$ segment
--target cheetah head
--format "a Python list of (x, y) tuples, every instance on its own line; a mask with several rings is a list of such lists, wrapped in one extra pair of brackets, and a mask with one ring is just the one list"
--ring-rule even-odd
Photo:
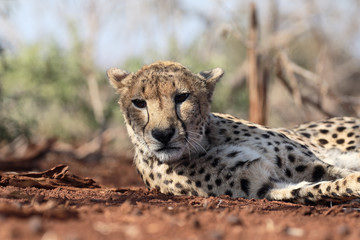
[(202, 151), (206, 125), (210, 109), (211, 98), (217, 81), (223, 76), (223, 71), (219, 68), (195, 74), (190, 71), (179, 63), (171, 62), (157, 62), (143, 67), (135, 73), (128, 73), (119, 69), (113, 68), (106, 71), (111, 84), (120, 96), (119, 102), (121, 110), (124, 116), (128, 132), (132, 140), (133, 144), (145, 154), (157, 157), (162, 162), (173, 162), (193, 153)]

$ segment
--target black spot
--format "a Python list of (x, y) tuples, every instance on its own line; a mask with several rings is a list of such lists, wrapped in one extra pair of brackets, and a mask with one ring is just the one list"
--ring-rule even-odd
[(315, 205), (315, 202), (305, 198), (304, 200), (304, 204), (307, 205)]
[(225, 195), (227, 195), (231, 197), (232, 197), (233, 194), (231, 190), (226, 190), (225, 193)]
[(162, 177), (163, 176), (159, 173), (157, 173), (157, 176), (160, 180)]
[(346, 128), (347, 127), (340, 126), (339, 128), (338, 126), (336, 130), (339, 132), (341, 132), (345, 130)]
[(284, 134), (280, 133), (277, 134), (277, 135), (282, 138), (287, 138)]
[(239, 131), (233, 131), (234, 134), (239, 134), (241, 132)]
[(246, 133), (242, 136), (250, 137), (251, 135), (252, 134)]
[(188, 161), (184, 161), (183, 164), (184, 167), (186, 167), (191, 163)]
[(312, 136), (308, 133), (303, 132), (300, 134), (307, 138), (310, 138)]
[(264, 198), (269, 190), (271, 189), (271, 185), (266, 183), (266, 184), (263, 185), (257, 192), (257, 196), (260, 198)]
[(321, 180), (325, 173), (325, 171), (324, 167), (320, 166), (315, 166), (312, 174), (312, 180), (313, 182), (317, 182)]
[(339, 136), (335, 133), (333, 134), (332, 135), (333, 138), (337, 138)]
[(249, 126), (250, 129), (256, 129), (258, 127), (254, 126)]
[(231, 140), (230, 136), (229, 138), (228, 136), (225, 140), (225, 142), (230, 142)]
[(310, 128), (314, 128), (318, 126), (317, 124), (313, 124), (308, 126)]
[(219, 132), (219, 134), (224, 135), (222, 134), (226, 133), (226, 129), (220, 129)]
[(300, 188), (298, 188), (293, 190), (292, 189), (291, 193), (295, 198), (299, 198), (300, 197), (299, 192), (300, 192)]
[(331, 195), (336, 198), (340, 197), (339, 196), (337, 193), (333, 192), (332, 191)]
[(149, 177), (153, 180), (154, 180), (154, 176), (153, 173), (150, 173)]
[(320, 184), (316, 184), (318, 185), (313, 186), (313, 189), (319, 189), (320, 188)]
[(206, 174), (204, 179), (205, 181), (209, 181), (211, 177), (211, 175), (210, 174)]
[(269, 131), (267, 131), (268, 134), (272, 136), (276, 136), (275, 135), (273, 132)]
[(342, 144), (346, 141), (343, 139), (337, 139), (336, 142), (338, 144)]
[(319, 139), (319, 143), (323, 145), (325, 145), (329, 142), (325, 139)]
[(170, 167), (166, 170), (166, 174), (168, 174), (172, 173), (173, 169)]
[(208, 190), (212, 190), (213, 189), (213, 185), (209, 184), (210, 185), (207, 185)]
[(196, 187), (201, 187), (201, 182), (200, 181), (196, 181), (195, 183)]
[(193, 196), (198, 196), (199, 195), (197, 191), (193, 190), (191, 192), (192, 197)]
[(320, 133), (325, 134), (327, 134), (329, 131), (330, 130), (324, 129), (320, 129)]
[(279, 148), (278, 147), (274, 147), (274, 151), (277, 152), (279, 152)]
[(220, 186), (222, 182), (221, 179), (216, 179), (215, 182), (216, 185), (219, 186)]
[(163, 182), (166, 186), (167, 184), (168, 186), (169, 182), (168, 180), (164, 180)]
[(354, 132), (351, 132), (347, 134), (347, 137), (352, 137), (354, 134)]
[(282, 166), (282, 159), (278, 156), (276, 156), (276, 163), (279, 168), (283, 167)]
[(175, 187), (179, 188), (183, 188), (182, 183), (181, 185), (178, 181), (175, 185)]
[(215, 158), (213, 162), (211, 164), (212, 167), (216, 167), (218, 165), (220, 158)]
[(231, 158), (236, 156), (239, 152), (235, 151), (230, 153), (226, 156), (230, 158)]
[(182, 171), (180, 171), (176, 174), (180, 175), (183, 175), (184, 173), (185, 172), (181, 170)]
[(233, 128), (238, 128), (238, 125), (232, 125)]
[(291, 171), (287, 168), (285, 171), (286, 176), (290, 178), (292, 177), (292, 175)]
[(147, 187), (150, 187), (150, 182), (149, 184), (148, 180), (146, 180), (145, 183)]
[(293, 147), (288, 145), (287, 144), (286, 148), (288, 151), (292, 151), (293, 149)]
[(312, 157), (310, 156), (314, 155), (312, 151), (309, 150), (305, 155)]
[(211, 196), (213, 197), (217, 196), (213, 193), (211, 192), (207, 194), (209, 195), (207, 196)]
[(234, 181), (231, 181), (229, 184), (230, 187), (233, 187), (234, 185)]
[(239, 167), (243, 166), (246, 162), (242, 161), (238, 161), (240, 162), (237, 162), (234, 166), (229, 169), (232, 171), (234, 171)]
[(187, 195), (188, 191), (184, 189), (183, 188), (180, 192), (180, 194), (185, 195)]
[(359, 178), (358, 176), (357, 181), (360, 182), (360, 177)]
[(356, 142), (352, 140), (347, 143), (350, 145), (355, 143)]
[(200, 168), (199, 173), (199, 174), (203, 174), (205, 171), (205, 169), (204, 168)]
[(192, 181), (188, 179), (186, 182), (186, 183), (190, 185), (192, 182)]
[(294, 169), (298, 172), (302, 172), (308, 167), (304, 165), (300, 165), (298, 166)]
[(205, 133), (207, 135), (209, 135), (211, 131), (210, 132), (210, 128), (206, 128)]
[(329, 185), (326, 189), (327, 192), (330, 192), (331, 188)]
[(228, 172), (225, 177), (226, 180), (228, 180), (234, 175), (230, 172)]
[(290, 154), (289, 156), (288, 154), (288, 159), (290, 162), (294, 162), (295, 160), (295, 159), (294, 155)]
[(267, 138), (271, 137), (267, 134), (262, 134), (262, 137)]
[(190, 168), (191, 169), (192, 169), (196, 167), (196, 163), (194, 163), (188, 167)]
[(353, 193), (352, 189), (348, 188), (346, 188), (346, 192), (349, 194), (352, 194)]
[(310, 192), (308, 192), (307, 195), (307, 197), (314, 198), (314, 195)]
[(243, 192), (244, 190), (244, 192), (248, 197), (249, 193), (250, 187), (250, 182), (246, 179), (241, 179), (240, 182), (241, 188)]
[(192, 173), (191, 171), (189, 175), (191, 176), (194, 176), (196, 172), (195, 171), (192, 171)]
[(348, 147), (345, 149), (348, 151), (353, 150), (357, 147), (353, 146)]

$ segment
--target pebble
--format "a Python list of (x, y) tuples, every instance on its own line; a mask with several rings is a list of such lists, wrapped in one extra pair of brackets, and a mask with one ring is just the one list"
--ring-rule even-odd
[(37, 216), (35, 216), (31, 217), (28, 221), (28, 225), (30, 230), (31, 231), (35, 233), (40, 233), (44, 230), (43, 223), (41, 217)]
[(237, 216), (233, 215), (229, 215), (226, 219), (226, 221), (232, 225), (243, 225), (243, 223), (241, 219)]
[(224, 237), (223, 233), (219, 231), (214, 231), (210, 233), (211, 239), (218, 240), (222, 240)]
[(349, 227), (345, 224), (341, 225), (340, 225), (337, 230), (340, 235), (344, 236), (350, 234), (350, 230)]
[(41, 239), (42, 240), (56, 240), (58, 239), (57, 235), (53, 232), (52, 231), (48, 231), (44, 233)]
[(199, 220), (195, 219), (197, 220), (194, 220), (193, 224), (194, 228), (198, 229), (201, 228), (201, 224), (200, 224)]
[(304, 234), (304, 230), (299, 228), (298, 228), (289, 227), (285, 228), (285, 233), (286, 233), (291, 236), (298, 237), (302, 237)]

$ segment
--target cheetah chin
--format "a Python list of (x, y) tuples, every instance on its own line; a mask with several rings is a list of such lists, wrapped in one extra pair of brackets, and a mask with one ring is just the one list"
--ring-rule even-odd
[(259, 125), (225, 114), (214, 113), (210, 111), (211, 100), (216, 84), (223, 74), (221, 68), (195, 73), (178, 63), (166, 61), (151, 64), (143, 67), (133, 74), (116, 68), (110, 68), (107, 72), (110, 83), (119, 95), (119, 104), (124, 117), (129, 136), (135, 147), (134, 163), (139, 174), (149, 189), (155, 188), (166, 194), (201, 196), (210, 196), (227, 195), (231, 197), (260, 198), (310, 204), (332, 201), (342, 202), (360, 197), (360, 118), (340, 117), (300, 125), (292, 129), (273, 129)]

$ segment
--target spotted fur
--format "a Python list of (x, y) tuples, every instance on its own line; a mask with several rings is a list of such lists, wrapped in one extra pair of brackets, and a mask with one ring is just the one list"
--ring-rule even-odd
[(135, 73), (130, 73), (114, 68), (108, 70), (107, 74), (112, 85), (120, 96), (119, 103), (124, 116), (128, 132), (135, 147), (134, 161), (138, 172), (149, 189), (156, 188), (166, 194), (202, 196), (228, 195), (232, 197), (259, 198), (306, 203), (312, 203), (331, 200), (345, 200), (360, 197), (360, 161), (360, 120), (355, 118), (335, 118), (324, 121), (301, 125), (293, 129), (272, 129), (224, 114), (210, 113), (211, 98), (216, 83), (224, 73), (220, 68), (195, 74), (180, 64), (172, 62), (157, 62), (142, 68)]

